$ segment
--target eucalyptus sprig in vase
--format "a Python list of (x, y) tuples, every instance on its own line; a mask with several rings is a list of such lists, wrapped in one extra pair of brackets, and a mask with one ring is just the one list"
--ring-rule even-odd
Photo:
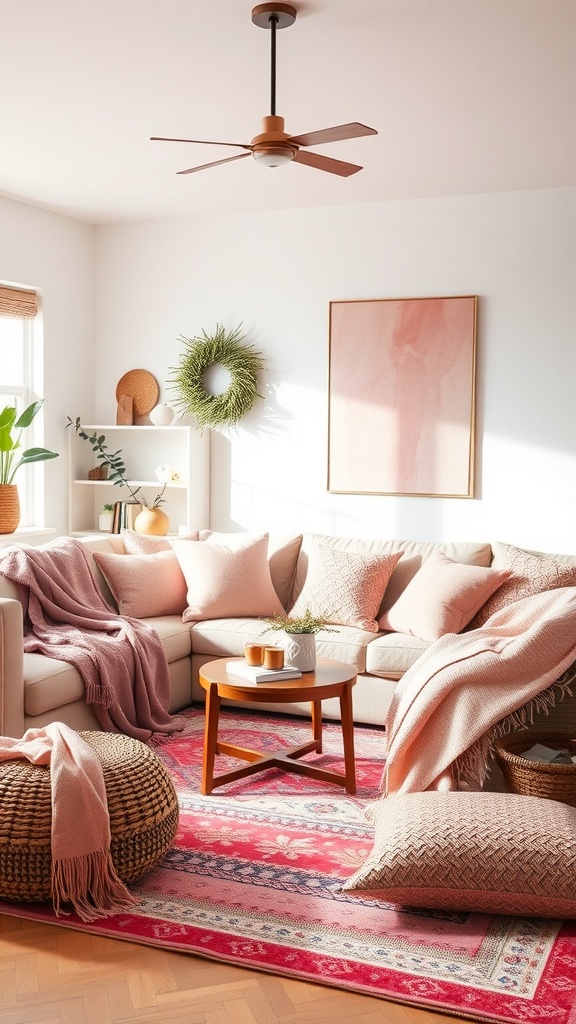
[(106, 466), (109, 472), (108, 481), (112, 484), (125, 487), (128, 491), (133, 501), (141, 506), (141, 511), (136, 517), (133, 528), (139, 533), (163, 536), (168, 533), (170, 523), (168, 515), (161, 507), (165, 500), (163, 496), (167, 485), (166, 481), (151, 503), (146, 501), (141, 492), (141, 487), (133, 487), (126, 475), (126, 468), (123, 461), (121, 449), (114, 452), (109, 451), (105, 435), (94, 431), (90, 434), (82, 425), (79, 416), (74, 421), (68, 416), (67, 428), (72, 427), (81, 439), (87, 441), (91, 446), (101, 466)]
[(316, 667), (316, 642), (315, 635), (321, 630), (328, 632), (337, 632), (337, 630), (330, 628), (322, 617), (315, 616), (307, 607), (301, 616), (292, 616), (288, 613), (282, 612), (263, 620), (268, 624), (263, 634), (269, 631), (275, 631), (284, 635), (280, 638), (285, 652), (286, 664), (299, 669), (303, 672), (314, 671)]

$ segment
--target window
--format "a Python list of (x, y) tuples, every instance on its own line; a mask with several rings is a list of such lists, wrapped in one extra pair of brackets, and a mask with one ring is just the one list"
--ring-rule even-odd
[[(41, 385), (41, 325), (38, 313), (38, 300), (35, 291), (0, 285), (0, 410), (7, 405), (15, 405), (19, 415), (29, 404), (44, 396), (38, 391)], [(43, 525), (43, 502), (42, 475), (34, 471), (36, 465), (20, 467), (16, 480), (21, 510), (20, 526)], [(40, 417), (37, 417), (22, 437), (22, 446), (26, 448), (42, 445)]]

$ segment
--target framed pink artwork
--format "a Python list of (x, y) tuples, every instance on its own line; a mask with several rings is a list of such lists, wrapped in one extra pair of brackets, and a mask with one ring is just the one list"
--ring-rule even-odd
[(330, 302), (329, 323), (329, 389), (328, 488), (329, 492), (449, 497), (474, 497), (475, 387), (477, 296), (337, 301)]

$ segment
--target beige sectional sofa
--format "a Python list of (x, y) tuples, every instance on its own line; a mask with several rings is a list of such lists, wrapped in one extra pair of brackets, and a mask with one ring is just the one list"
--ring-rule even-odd
[[(98, 729), (95, 715), (85, 701), (83, 680), (73, 665), (37, 654), (22, 654), (22, 609), (15, 586), (0, 574), (0, 733), (19, 737), (27, 729), (59, 720), (77, 729)], [(288, 537), (269, 535), (268, 560), (273, 587), (283, 606), (290, 609), (305, 585), (311, 553), (321, 547), (364, 555), (402, 554), (391, 574), (377, 618), (388, 611), (429, 556), (440, 551), (457, 563), (488, 567), (495, 563), (493, 547), (488, 543), (458, 542), (441, 544), (391, 540), (368, 540), (309, 534)], [(431, 642), (403, 632), (363, 629), (356, 626), (337, 624), (335, 632), (320, 631), (317, 635), (317, 654), (353, 664), (359, 676), (354, 691), (354, 717), (356, 722), (382, 726), (397, 682)], [(245, 642), (259, 639), (266, 624), (258, 618), (207, 618), (201, 621), (183, 622), (181, 615), (169, 614), (144, 619), (158, 632), (168, 659), (171, 684), (170, 712), (203, 700), (204, 692), (198, 683), (198, 671), (202, 664), (217, 657), (242, 655)], [(128, 559), (121, 536), (96, 535), (82, 538), (88, 552), (115, 553)], [(568, 698), (544, 722), (551, 731), (569, 722), (572, 729), (576, 723), (575, 702)], [(550, 556), (527, 553), (530, 559), (544, 568), (550, 558), (576, 572), (576, 556)], [(94, 575), (108, 602), (115, 603), (107, 583), (93, 559)], [(327, 717), (339, 718), (338, 702), (326, 701), (322, 708)], [(309, 705), (281, 705), (282, 711), (309, 714)]]

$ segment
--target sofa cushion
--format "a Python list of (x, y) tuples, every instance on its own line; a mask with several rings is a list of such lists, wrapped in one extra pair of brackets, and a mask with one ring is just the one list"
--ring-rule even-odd
[(400, 795), (378, 800), (368, 808), (367, 815), (375, 825), (374, 846), (365, 863), (343, 886), (346, 891), (372, 894), (382, 900), (411, 906), (547, 917), (576, 917), (576, 809), (557, 801), (505, 793), (427, 792)]
[[(123, 529), (120, 535), (126, 553), (134, 555), (144, 555), (151, 554), (172, 549), (172, 543), (175, 537), (157, 536), (144, 534), (128, 529)], [(179, 539), (194, 541), (199, 541), (199, 533), (195, 531)]]
[(454, 562), (440, 551), (434, 551), (424, 562), (391, 608), (379, 618), (379, 625), (381, 629), (411, 634), (424, 640), (433, 641), (448, 633), (459, 633), (469, 622), (491, 594), (509, 578), (509, 571)]
[(124, 555), (95, 552), (93, 557), (106, 579), (117, 604), (120, 615), (137, 618), (178, 614), (182, 615), (187, 603), (187, 585), (176, 555), (169, 547), (153, 554), (139, 555), (124, 554)]
[(509, 544), (495, 543), (492, 567), (510, 572), (510, 577), (485, 603), (479, 610), (470, 624), (471, 629), (481, 627), (492, 614), (511, 603), (533, 594), (562, 587), (576, 586), (576, 556), (564, 556), (531, 551), (519, 548)]
[[(24, 713), (28, 716), (37, 716), (78, 700), (85, 700), (85, 687), (80, 672), (73, 664), (37, 653), (24, 653)], [(180, 615), (143, 619), (159, 634), (170, 667), (188, 657), (191, 652), (190, 628), (182, 623)], [(178, 702), (180, 707), (190, 703), (189, 699)], [(189, 665), (186, 672), (189, 679)]]
[(320, 544), (343, 551), (350, 551), (368, 554), (381, 554), (400, 553), (402, 556), (394, 567), (376, 619), (391, 607), (424, 561), (434, 551), (439, 550), (455, 561), (467, 564), (489, 566), (492, 558), (491, 544), (471, 542), (439, 543), (412, 541), (362, 539), (310, 533), (304, 533), (296, 570), (293, 593), (293, 604), (298, 597), (304, 585), (308, 568), (308, 560), (310, 552), (316, 545)]
[(142, 622), (150, 626), (159, 636), (169, 664), (189, 656), (191, 652), (192, 645), (189, 625), (183, 623), (181, 615), (164, 615), (166, 616), (143, 617)]
[[(243, 656), (245, 643), (258, 642), (265, 642), (271, 635), (278, 636), (278, 634), (264, 634), (266, 623), (253, 618), (223, 618), (196, 622), (191, 626), (192, 649), (194, 654), (216, 657)], [(367, 648), (374, 635), (367, 631), (340, 625), (337, 632), (331, 634), (322, 629), (316, 636), (317, 656), (334, 659), (354, 666), (357, 672), (365, 672)]]
[(424, 651), (430, 646), (430, 642), (408, 634), (391, 632), (372, 639), (366, 650), (366, 672), (379, 676), (391, 679), (399, 679), (417, 660)]
[[(302, 534), (292, 535), (277, 534), (271, 533), (268, 538), (268, 556), (271, 579), (275, 590), (282, 604), (283, 608), (287, 609), (290, 604), (297, 562), (302, 540)], [(244, 533), (228, 533), (206, 530), (201, 530), (200, 539), (232, 548), (243, 543), (244, 539), (251, 535)]]
[(24, 714), (28, 716), (36, 716), (74, 701), (85, 699), (85, 687), (80, 673), (76, 667), (70, 663), (37, 653), (24, 653)]
[(267, 551), (268, 547), (268, 534), (254, 538), (247, 535), (242, 543), (235, 544), (234, 548), (215, 542), (192, 543), (175, 539), (174, 550), (186, 579), (187, 589), (187, 606), (183, 615), (183, 622), (238, 616), (271, 616), (282, 612), (282, 606), (271, 580)]
[(338, 550), (327, 545), (317, 544), (309, 551), (308, 570), (303, 588), (290, 612), (294, 617), (303, 616), (308, 609), (314, 617), (322, 618), (325, 622), (351, 626), (374, 633), (378, 632), (378, 625), (375, 618), (395, 564), (401, 557), (400, 553), (388, 554), (364, 553)]

